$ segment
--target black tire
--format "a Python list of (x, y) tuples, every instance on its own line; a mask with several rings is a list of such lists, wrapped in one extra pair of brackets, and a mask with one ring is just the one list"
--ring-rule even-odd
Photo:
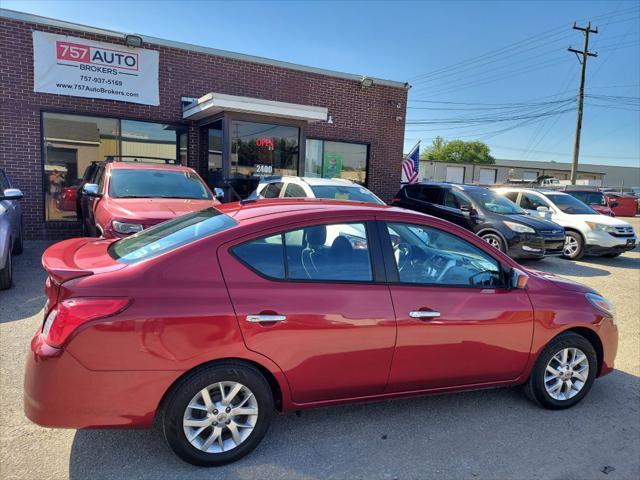
[(504, 253), (506, 252), (506, 246), (504, 241), (500, 235), (492, 232), (481, 234), (481, 238), (486, 242), (493, 246), (499, 250)]
[(9, 289), (12, 285), (12, 252), (10, 247), (7, 252), (7, 256), (6, 263), (4, 268), (0, 270), (0, 290)]
[(14, 241), (13, 250), (13, 254), (15, 255), (19, 255), (23, 253), (23, 228), (21, 223), (20, 227), (19, 234), (18, 238)]
[(566, 231), (566, 242), (573, 242), (578, 246), (573, 252), (569, 253), (566, 251), (567, 247), (566, 243), (563, 252), (563, 258), (573, 260), (577, 260), (581, 258), (584, 254), (584, 241), (580, 233), (571, 231)]
[[(198, 369), (178, 383), (172, 390), (167, 398), (162, 413), (162, 426), (165, 439), (176, 455), (186, 462), (199, 466), (218, 466), (236, 461), (248, 454), (257, 446), (266, 433), (274, 414), (274, 405), (273, 394), (267, 381), (257, 369), (245, 364), (233, 362), (225, 362)], [(245, 386), (253, 393), (253, 397), (257, 400), (258, 416), (252, 432), (245, 440), (230, 450), (216, 453), (208, 453), (201, 450), (192, 445), (187, 438), (182, 423), (188, 403), (204, 388), (218, 382), (236, 382)], [(201, 433), (206, 437), (213, 427), (209, 427)]]
[[(528, 397), (537, 404), (549, 409), (561, 409), (568, 408), (578, 403), (584, 398), (591, 388), (597, 373), (598, 365), (597, 355), (591, 343), (585, 338), (575, 333), (569, 332), (560, 335), (552, 340), (546, 347), (539, 356), (533, 369), (530, 377), (525, 385), (525, 391)], [(579, 392), (571, 398), (560, 400), (553, 398), (547, 391), (545, 387), (545, 374), (547, 366), (553, 357), (565, 348), (576, 348), (582, 351), (587, 358), (589, 370), (587, 378)]]

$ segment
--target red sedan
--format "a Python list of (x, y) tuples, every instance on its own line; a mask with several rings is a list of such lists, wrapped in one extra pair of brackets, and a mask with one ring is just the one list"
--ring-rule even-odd
[(78, 238), (52, 245), (43, 255), (48, 300), (42, 325), (34, 335), (27, 361), (25, 384), (25, 413), (33, 422), (50, 428), (149, 427), (158, 416), (169, 445), (183, 460), (200, 465), (219, 465), (239, 459), (255, 448), (268, 429), (274, 413), (353, 402), (523, 384), (532, 400), (552, 410), (570, 407), (584, 398), (596, 378), (613, 371), (618, 335), (609, 302), (589, 288), (548, 274), (527, 270), (476, 236), (448, 222), (411, 211), (371, 204), (309, 200), (257, 201), (223, 205), (188, 214), (121, 240)]

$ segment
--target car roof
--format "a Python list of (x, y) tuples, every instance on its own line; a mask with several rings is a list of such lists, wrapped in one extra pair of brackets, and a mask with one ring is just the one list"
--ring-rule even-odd
[(383, 211), (395, 211), (406, 212), (406, 210), (385, 205), (363, 202), (308, 198), (287, 198), (285, 199), (262, 199), (240, 202), (225, 203), (215, 207), (220, 211), (239, 221), (268, 216), (271, 220), (275, 217), (286, 217), (296, 211), (317, 211), (330, 214), (333, 212), (372, 213)]
[(193, 169), (180, 164), (149, 163), (135, 162), (120, 162), (116, 161), (114, 162), (108, 162), (104, 165), (108, 166), (112, 169), (125, 169), (148, 170), (160, 170), (183, 171), (193, 171)]
[(361, 186), (347, 179), (333, 178), (305, 177), (291, 176), (279, 176), (275, 177), (265, 177), (261, 183), (289, 182), (300, 183), (305, 183), (311, 186), (354, 186), (358, 187)]
[(483, 190), (488, 188), (486, 186), (466, 184), (462, 184), (450, 182), (417, 182), (419, 183), (406, 185), (402, 188), (416, 185), (419, 186), (429, 186), (434, 187), (449, 188), (454, 187), (463, 190)]

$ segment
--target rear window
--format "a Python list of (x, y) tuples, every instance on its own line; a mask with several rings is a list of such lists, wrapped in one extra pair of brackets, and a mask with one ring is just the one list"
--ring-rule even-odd
[(198, 176), (192, 171), (151, 169), (114, 169), (111, 173), (109, 185), (109, 195), (114, 198), (179, 198), (208, 200), (212, 198), (211, 193)]
[(312, 186), (311, 188), (316, 198), (354, 201), (380, 204), (384, 204), (384, 202), (364, 187), (356, 186)]
[(160, 224), (114, 243), (109, 247), (108, 252), (113, 259), (128, 264), (148, 259), (187, 244), (230, 228), (238, 224), (237, 221), (212, 207), (196, 212), (190, 213)]
[(606, 206), (606, 201), (602, 192), (596, 191), (593, 192), (589, 191), (571, 191), (566, 193), (568, 193), (579, 200), (588, 205), (599, 205)]

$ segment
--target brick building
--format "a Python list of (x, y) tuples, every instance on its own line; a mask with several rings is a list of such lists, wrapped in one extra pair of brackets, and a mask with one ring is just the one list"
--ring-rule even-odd
[[(292, 174), (311, 176), (336, 176), (362, 183), (384, 199), (389, 199), (399, 187), (408, 84), (321, 69), (160, 39), (94, 28), (7, 10), (0, 10), (0, 82), (1, 90), (0, 167), (8, 173), (16, 187), (23, 190), (24, 229), (26, 238), (60, 238), (78, 233), (79, 226), (74, 209), (60, 201), (60, 192), (76, 186), (88, 164), (110, 157), (178, 159), (196, 169), (211, 186), (222, 186), (245, 195), (255, 184), (260, 174)], [(66, 85), (50, 78), (53, 71), (83, 73), (82, 80), (112, 83), (111, 77), (127, 80), (134, 75), (141, 81), (144, 55), (157, 61), (141, 91), (123, 93), (116, 87)], [(98, 64), (83, 60), (83, 47), (101, 56)], [(139, 96), (137, 101), (103, 98), (102, 94)], [(44, 66), (50, 42), (55, 62)], [(106, 66), (115, 56), (124, 63), (114, 69)]]

